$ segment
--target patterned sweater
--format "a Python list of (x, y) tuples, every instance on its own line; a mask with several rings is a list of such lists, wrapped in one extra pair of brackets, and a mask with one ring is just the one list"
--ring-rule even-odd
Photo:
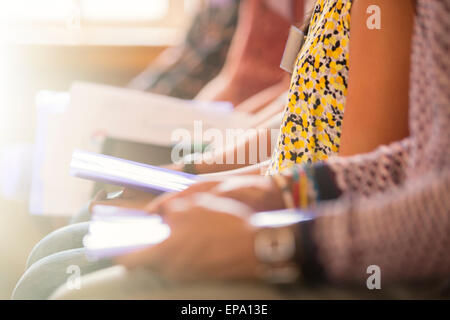
[(403, 282), (450, 278), (450, 70), (450, 0), (418, 0), (413, 39), (410, 83), (410, 138), (378, 149), (372, 153), (345, 158), (335, 157), (324, 163), (312, 165), (313, 174), (321, 199), (328, 199), (339, 196), (339, 200), (323, 201), (311, 209), (317, 213), (317, 219), (301, 225), (301, 243), (304, 254), (302, 265), (306, 277), (319, 278), (334, 282), (364, 283), (368, 276), (366, 270), (369, 265), (380, 266), (383, 282)]

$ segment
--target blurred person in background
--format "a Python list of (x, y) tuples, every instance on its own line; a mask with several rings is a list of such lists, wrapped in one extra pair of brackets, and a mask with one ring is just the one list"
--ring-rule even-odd
[(210, 0), (205, 3), (194, 18), (192, 24), (187, 32), (184, 42), (180, 46), (171, 47), (162, 52), (146, 69), (128, 84), (129, 88), (185, 99), (193, 99), (208, 82), (218, 75), (224, 64), (238, 23), (240, 0), (228, 0), (224, 1)]
[[(128, 87), (185, 99), (195, 99), (210, 101), (230, 101), (236, 106), (257, 93), (282, 81), (285, 73), (278, 67), (291, 21), (303, 15), (303, 1), (284, 0), (280, 1), (266, 0), (210, 0), (194, 19), (193, 23), (188, 32), (183, 45), (167, 49), (143, 72), (130, 82)], [(266, 50), (269, 44), (272, 50)]]

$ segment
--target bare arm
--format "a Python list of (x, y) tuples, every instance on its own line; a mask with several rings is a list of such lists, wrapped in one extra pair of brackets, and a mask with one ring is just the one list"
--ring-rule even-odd
[[(270, 158), (272, 151), (272, 143), (278, 135), (282, 117), (281, 113), (284, 108), (286, 97), (284, 94), (265, 107), (254, 116), (252, 127), (253, 132), (247, 132), (244, 139), (242, 139), (233, 145), (226, 145), (222, 148), (215, 151), (214, 154), (204, 155), (202, 163), (196, 164), (196, 171), (200, 174), (211, 174), (216, 173), (229, 175), (244, 172), (247, 174), (260, 173), (262, 169), (257, 166)], [(170, 165), (169, 168), (181, 171), (181, 167), (176, 165)], [(252, 169), (254, 165), (259, 168)], [(243, 172), (240, 170), (246, 168)]]
[[(374, 150), (377, 146), (400, 140), (408, 135), (408, 96), (411, 41), (414, 11), (413, 0), (357, 0), (353, 3), (350, 41), (349, 76), (348, 93), (341, 140), (340, 155), (345, 156), (368, 152)], [(380, 7), (381, 21), (381, 29), (368, 29), (367, 21), (371, 14), (365, 11), (371, 4)]]
[(263, 128), (259, 129), (253, 129), (245, 134), (244, 138), (231, 145), (226, 145), (222, 148), (216, 150), (212, 153), (204, 155), (202, 163), (196, 165), (196, 169), (199, 174), (206, 174), (231, 170), (239, 169), (265, 161), (270, 158), (271, 152), (271, 129), (267, 128)]
[[(257, 165), (269, 159), (271, 154), (272, 140), (270, 137), (273, 131), (269, 128), (258, 128), (246, 133), (242, 139), (233, 144), (228, 145), (209, 153), (204, 153), (200, 163), (195, 163), (195, 170), (197, 174), (211, 174), (215, 173), (226, 174), (234, 174), (235, 170), (250, 167), (249, 171), (243, 171), (247, 174), (259, 173), (261, 169), (254, 168), (253, 165)], [(180, 164), (171, 164), (163, 167), (174, 170), (181, 171), (183, 166)]]

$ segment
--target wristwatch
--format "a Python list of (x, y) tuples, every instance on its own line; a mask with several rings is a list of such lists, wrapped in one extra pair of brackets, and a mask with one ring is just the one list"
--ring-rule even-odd
[(255, 255), (260, 265), (259, 275), (264, 280), (271, 283), (282, 284), (295, 282), (301, 279), (300, 260), (301, 255), (298, 238), (298, 224), (304, 221), (312, 219), (312, 215), (310, 213), (298, 210), (291, 209), (289, 210), (283, 210), (257, 213), (250, 218), (250, 222), (256, 229), (254, 240), (254, 245)]
[(297, 281), (300, 274), (299, 267), (294, 258), (296, 251), (295, 237), (293, 228), (291, 227), (272, 228), (268, 227), (257, 230), (254, 241), (255, 254), (260, 264), (259, 275), (262, 279), (272, 283), (291, 283)]

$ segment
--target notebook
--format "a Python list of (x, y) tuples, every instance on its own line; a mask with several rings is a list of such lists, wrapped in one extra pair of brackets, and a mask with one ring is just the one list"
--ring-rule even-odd
[(194, 175), (140, 163), (101, 154), (78, 150), (74, 150), (70, 166), (70, 175), (80, 178), (136, 189), (156, 194), (181, 191), (197, 181), (198, 177)]
[(137, 250), (152, 246), (161, 242), (168, 238), (170, 234), (170, 227), (162, 221), (161, 217), (155, 214), (149, 214), (143, 211), (127, 209), (112, 206), (98, 205), (93, 208), (93, 215), (88, 234), (84, 237), (83, 242), (86, 251), (86, 255), (89, 260), (95, 260), (119, 256)]

